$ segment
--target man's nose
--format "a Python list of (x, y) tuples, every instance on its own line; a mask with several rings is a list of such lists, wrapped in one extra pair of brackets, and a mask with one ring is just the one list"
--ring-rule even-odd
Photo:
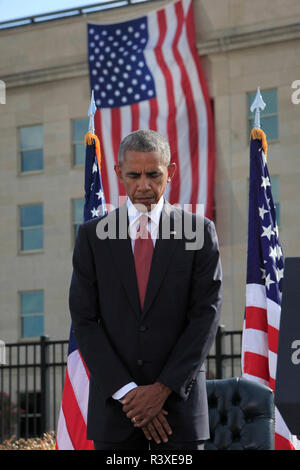
[(138, 189), (141, 191), (146, 191), (150, 189), (149, 180), (146, 176), (141, 176), (141, 178), (139, 180), (139, 184)]

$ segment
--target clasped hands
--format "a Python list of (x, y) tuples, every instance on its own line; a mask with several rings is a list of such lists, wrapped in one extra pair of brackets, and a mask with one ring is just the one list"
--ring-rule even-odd
[(168, 442), (168, 435), (172, 435), (172, 431), (166, 418), (167, 411), (162, 408), (167, 398), (172, 391), (169, 387), (159, 382), (155, 382), (154, 384), (142, 386), (139, 386), (127, 393), (122, 401), (122, 408), (126, 415), (132, 422), (135, 427), (141, 428), (148, 440), (154, 439), (156, 443), (164, 442)]

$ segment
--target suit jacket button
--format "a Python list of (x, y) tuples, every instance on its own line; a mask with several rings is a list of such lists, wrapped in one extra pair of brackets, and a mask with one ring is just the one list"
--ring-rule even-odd
[(140, 359), (138, 359), (137, 362), (138, 365), (141, 366), (144, 364), (144, 361)]
[(141, 325), (139, 329), (139, 331), (143, 332), (146, 331), (147, 327), (145, 325)]

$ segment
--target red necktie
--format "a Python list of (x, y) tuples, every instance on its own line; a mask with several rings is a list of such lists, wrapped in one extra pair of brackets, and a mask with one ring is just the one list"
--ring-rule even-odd
[(153, 252), (153, 242), (149, 233), (147, 229), (148, 219), (148, 215), (142, 215), (140, 218), (140, 225), (137, 232), (134, 248), (134, 257), (137, 280), (141, 307), (143, 310), (143, 307), (150, 270)]

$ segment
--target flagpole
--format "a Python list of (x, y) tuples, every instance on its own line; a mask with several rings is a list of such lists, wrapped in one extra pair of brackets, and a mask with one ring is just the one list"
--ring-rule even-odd
[(263, 100), (260, 90), (258, 86), (255, 98), (250, 107), (250, 111), (253, 113), (255, 111), (254, 121), (251, 132), (250, 139), (257, 139), (261, 140), (265, 159), (267, 158), (267, 152), (268, 146), (266, 136), (261, 127), (260, 116), (261, 110), (265, 110), (266, 104)]
[(95, 104), (94, 95), (94, 90), (92, 90), (90, 105), (88, 111), (89, 121), (89, 125), (88, 132), (92, 134), (95, 134), (94, 117), (96, 110), (97, 109)]
[(260, 86), (259, 88), (258, 86), (256, 95), (252, 104), (249, 111), (254, 112), (255, 109), (255, 116), (254, 120), (253, 129), (259, 129), (261, 128), (260, 119), (260, 110), (264, 110), (266, 106), (266, 104), (263, 100), (260, 90)]

